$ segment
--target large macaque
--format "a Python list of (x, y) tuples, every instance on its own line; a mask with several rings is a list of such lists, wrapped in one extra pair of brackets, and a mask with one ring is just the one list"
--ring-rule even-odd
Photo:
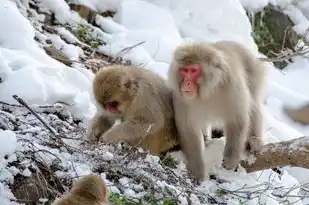
[(309, 125), (309, 103), (306, 104), (298, 108), (294, 108), (284, 107), (283, 110), (292, 120), (299, 123), (303, 125)]
[(169, 81), (174, 91), (174, 105), (175, 119), (180, 139), (180, 145), (188, 161), (188, 169), (197, 180), (203, 180), (208, 178), (204, 157), (205, 146), (203, 139), (203, 133), (208, 132), (214, 124), (222, 126), (226, 139), (226, 143), (224, 152), (223, 165), (226, 169), (232, 169), (236, 168), (241, 159), (241, 156), (246, 147), (251, 152), (259, 151), (263, 144), (263, 93), (267, 72), (266, 67), (251, 54), (251, 53), (238, 43), (229, 41), (221, 41), (216, 43), (210, 44), (195, 43), (179, 46), (174, 53), (174, 57), (169, 70)]
[(59, 199), (53, 202), (51, 205), (109, 205), (108, 198), (108, 191), (106, 185), (104, 181), (100, 176), (94, 175), (87, 175), (76, 181), (73, 185), (70, 191)]
[[(93, 90), (97, 105), (98, 111), (91, 124), (89, 138), (93, 140), (100, 140), (107, 143), (117, 143), (121, 141), (127, 142), (133, 146), (138, 146), (149, 150), (151, 154), (158, 155), (163, 154), (179, 144), (177, 137), (177, 130), (174, 121), (174, 115), (172, 103), (172, 91), (167, 85), (165, 80), (157, 74), (149, 70), (132, 66), (126, 66), (116, 65), (100, 69), (96, 74), (93, 84)], [(121, 119), (121, 124), (113, 126), (116, 119)]]

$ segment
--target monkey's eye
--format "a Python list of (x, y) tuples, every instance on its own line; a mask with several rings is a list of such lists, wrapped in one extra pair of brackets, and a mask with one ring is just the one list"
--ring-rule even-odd
[(180, 69), (182, 70), (180, 71), (187, 73), (189, 72), (189, 69), (185, 67), (184, 67)]
[(221, 68), (221, 64), (218, 62), (213, 62), (212, 65), (217, 68)]

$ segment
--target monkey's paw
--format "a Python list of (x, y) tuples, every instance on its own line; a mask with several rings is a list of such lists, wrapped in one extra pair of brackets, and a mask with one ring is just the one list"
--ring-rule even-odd
[(230, 157), (225, 157), (223, 158), (222, 167), (226, 169), (227, 170), (235, 170), (237, 167), (239, 163), (241, 158), (240, 157), (232, 156), (228, 156)]
[(87, 134), (87, 136), (86, 136), (89, 141), (93, 142), (98, 141), (99, 137), (101, 133), (100, 133), (95, 130), (90, 130)]
[(260, 137), (252, 136), (248, 139), (246, 147), (246, 151), (253, 154), (260, 151), (262, 148), (264, 144), (264, 142), (262, 138)]
[(104, 142), (105, 143), (118, 143), (120, 141), (119, 137), (120, 136), (111, 132), (107, 132), (105, 133), (101, 136), (100, 141)]

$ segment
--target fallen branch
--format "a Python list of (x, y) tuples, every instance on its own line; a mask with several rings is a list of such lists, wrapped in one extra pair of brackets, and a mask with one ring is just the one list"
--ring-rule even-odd
[(277, 167), (287, 166), (300, 167), (309, 169), (309, 137), (305, 136), (287, 141), (284, 141), (276, 143), (270, 143), (265, 145), (261, 151), (253, 156), (256, 158), (254, 162), (250, 164), (250, 162), (242, 162), (242, 166), (245, 168), (248, 173), (251, 172), (263, 170), (272, 168)]
[(11, 96), (18, 102), (26, 108), (43, 124), (53, 135), (57, 136), (58, 134), (56, 130), (47, 124), (47, 122), (37, 113), (21, 98), (16, 95)]

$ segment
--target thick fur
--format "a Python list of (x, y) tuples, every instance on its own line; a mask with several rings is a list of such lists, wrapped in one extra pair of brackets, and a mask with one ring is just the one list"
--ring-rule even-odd
[[(105, 142), (117, 143), (121, 141), (127, 142), (133, 146), (136, 145), (145, 149), (149, 149), (151, 154), (158, 155), (162, 154), (179, 144), (177, 138), (177, 130), (174, 121), (174, 113), (172, 103), (172, 91), (167, 85), (165, 80), (157, 74), (149, 70), (132, 66), (125, 66), (117, 65), (100, 69), (96, 74), (93, 84), (93, 89), (98, 108), (98, 112), (93, 120), (89, 137), (94, 140), (98, 138)], [(118, 110), (121, 112), (117, 114), (112, 114), (104, 109), (104, 104), (110, 101), (115, 101), (119, 102)], [(112, 127), (116, 119), (122, 119), (122, 124)]]
[(94, 175), (87, 175), (76, 181), (69, 192), (63, 196), (59, 199), (53, 202), (52, 205), (109, 205), (108, 198), (108, 191), (105, 183), (103, 179), (100, 178), (100, 176)]
[(299, 123), (303, 125), (309, 125), (309, 103), (306, 104), (298, 108), (292, 108), (284, 107), (283, 109), (286, 114), (294, 121)]
[[(252, 152), (257, 151), (263, 146), (263, 97), (267, 71), (265, 66), (259, 61), (246, 49), (241, 45), (235, 42), (227, 41), (221, 41), (211, 44), (194, 43), (180, 46), (176, 49), (169, 71), (169, 82), (174, 91), (174, 103), (175, 119), (180, 139), (180, 143), (188, 162), (188, 170), (199, 180), (207, 179), (206, 167), (204, 160), (204, 146), (202, 133), (210, 126), (215, 125), (222, 125), (226, 138), (226, 143), (224, 153), (223, 166), (228, 169), (234, 169), (240, 161), (242, 152), (245, 148), (247, 141), (247, 148)], [(180, 67), (189, 65), (192, 64), (201, 64), (203, 74), (197, 79), (198, 91), (198, 96), (194, 99), (187, 99), (182, 96), (179, 89), (180, 83), (180, 75), (178, 71)]]

